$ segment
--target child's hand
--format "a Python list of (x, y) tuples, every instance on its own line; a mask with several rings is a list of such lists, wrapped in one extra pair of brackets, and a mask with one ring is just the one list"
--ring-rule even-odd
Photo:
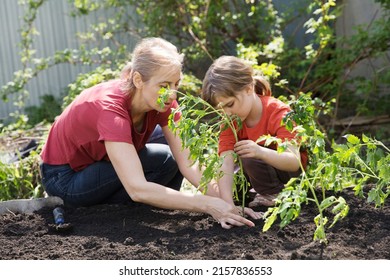
[(260, 158), (260, 155), (259, 157), (261, 147), (253, 141), (251, 140), (243, 140), (238, 142), (237, 142), (234, 147), (234, 152), (236, 152), (240, 157), (245, 158)]

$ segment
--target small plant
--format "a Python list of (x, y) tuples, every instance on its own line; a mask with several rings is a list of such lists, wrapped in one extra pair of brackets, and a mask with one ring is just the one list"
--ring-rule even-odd
[[(231, 128), (237, 141), (237, 132), (242, 126), (240, 119), (235, 116), (228, 116), (222, 108), (215, 108), (199, 97), (177, 91), (179, 95), (178, 101), (180, 105), (177, 109), (173, 110), (169, 120), (169, 126), (173, 132), (178, 134), (182, 141), (182, 148), (187, 148), (190, 152), (190, 158), (193, 162), (197, 161), (200, 167), (204, 169), (202, 178), (198, 189), (207, 190), (207, 184), (213, 179), (218, 180), (224, 175), (220, 169), (224, 159), (217, 154), (219, 134), (225, 129)], [(236, 162), (239, 166), (239, 171), (234, 176), (234, 195), (236, 200), (242, 202), (242, 207), (244, 207), (247, 190), (249, 183), (244, 175), (240, 158), (235, 153), (234, 155)], [(158, 104), (164, 104), (169, 95), (170, 89), (166, 88), (162, 88), (159, 92), (160, 96), (158, 100)], [(179, 112), (181, 113), (182, 117), (178, 122), (173, 122), (173, 116)]]
[(23, 125), (15, 124), (11, 124), (7, 126), (1, 127), (0, 138), (0, 201), (15, 199), (27, 199), (41, 197), (43, 196), (43, 188), (41, 184), (41, 178), (39, 170), (40, 154), (43, 145), (43, 141), (46, 137), (51, 125), (45, 123), (41, 123), (30, 129), (26, 129), (23, 121)]
[(16, 199), (33, 198), (42, 197), (43, 193), (43, 189), (40, 183), (41, 179), (37, 171), (39, 168), (39, 154), (34, 151), (31, 155), (26, 158), (13, 163), (6, 163), (0, 162), (0, 201), (3, 201), (12, 199)]
[[(390, 150), (381, 142), (363, 135), (362, 140), (351, 134), (345, 136), (347, 144), (339, 144), (333, 143), (330, 152), (327, 148), (324, 134), (318, 129), (314, 121), (314, 116), (317, 110), (318, 102), (311, 99), (310, 94), (302, 94), (289, 105), (294, 109), (284, 120), (286, 127), (297, 132), (302, 141), (298, 144), (304, 147), (310, 147), (309, 158), (310, 164), (307, 170), (302, 169), (302, 173), (300, 177), (292, 179), (278, 196), (276, 207), (269, 208), (265, 215), (265, 223), (262, 231), (267, 231), (279, 216), (281, 220), (280, 227), (284, 227), (299, 216), (302, 203), (314, 202), (317, 206), (319, 214), (313, 219), (316, 226), (313, 239), (326, 243), (326, 226), (330, 218), (326, 215), (328, 208), (333, 216), (333, 220), (329, 227), (333, 226), (338, 220), (343, 218), (348, 214), (349, 206), (343, 197), (335, 197), (345, 189), (353, 188), (356, 195), (364, 197), (363, 187), (370, 183), (375, 186), (368, 193), (368, 203), (374, 202), (377, 207), (382, 206), (390, 193), (390, 172), (388, 167), (390, 163)], [(286, 147), (286, 143), (280, 143), (280, 140), (268, 137), (263, 137), (270, 143), (278, 140), (278, 151), (282, 152)], [(298, 123), (297, 127), (293, 129), (292, 123)]]
[(364, 197), (363, 186), (369, 186), (370, 188), (367, 198), (367, 203), (374, 203), (376, 207), (382, 207), (390, 193), (390, 149), (380, 141), (371, 138), (363, 134), (361, 139), (353, 135), (349, 134), (345, 136), (347, 141), (346, 144), (338, 144), (333, 145), (334, 154), (338, 161), (337, 164), (345, 168), (350, 173), (350, 181), (355, 181), (355, 187), (353, 188), (357, 196)]

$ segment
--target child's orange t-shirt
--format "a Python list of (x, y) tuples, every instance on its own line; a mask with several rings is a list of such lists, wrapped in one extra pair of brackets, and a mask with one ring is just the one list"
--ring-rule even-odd
[[(289, 131), (280, 123), (285, 116), (291, 110), (289, 106), (281, 101), (271, 96), (259, 96), (263, 106), (262, 115), (260, 121), (253, 127), (247, 127), (244, 122), (242, 125), (242, 129), (238, 131), (238, 140), (251, 140), (256, 142), (262, 135), (270, 135), (283, 140), (288, 139), (290, 140), (295, 138), (296, 134)], [(220, 154), (226, 151), (233, 150), (236, 142), (234, 135), (231, 129), (229, 128), (221, 132), (220, 136), (218, 153)], [(307, 162), (307, 151), (301, 151), (301, 161), (304, 168), (306, 168)], [(276, 145), (267, 147), (276, 149)], [(264, 141), (258, 144), (264, 146)]]

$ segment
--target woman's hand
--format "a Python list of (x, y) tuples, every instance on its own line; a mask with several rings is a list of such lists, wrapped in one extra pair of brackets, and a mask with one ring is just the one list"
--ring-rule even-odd
[[(247, 207), (244, 207), (244, 216), (245, 215), (257, 220), (263, 218), (264, 214), (263, 212), (256, 212), (252, 209)], [(243, 208), (240, 206), (236, 206), (237, 209), (238, 207), (239, 214), (242, 215), (242, 210)]]
[[(211, 203), (207, 212), (215, 219), (220, 223), (223, 228), (228, 229), (232, 228), (232, 226), (242, 226), (246, 225), (250, 227), (255, 226), (253, 222), (240, 215), (240, 210), (235, 206), (230, 204), (219, 198), (210, 197)], [(252, 212), (251, 215), (253, 214), (253, 217), (257, 217)], [(247, 211), (250, 212), (251, 209)]]

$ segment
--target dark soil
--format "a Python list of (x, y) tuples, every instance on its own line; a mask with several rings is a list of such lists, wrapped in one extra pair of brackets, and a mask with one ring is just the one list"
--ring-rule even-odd
[[(158, 209), (144, 205), (131, 206), (117, 205), (103, 205), (85, 208), (66, 208), (66, 219), (74, 228), (68, 232), (58, 232), (50, 226), (53, 222), (52, 209), (43, 209), (33, 214), (22, 214), (8, 213), (0, 216), (0, 229), (1, 259), (70, 259), (85, 260), (132, 259), (155, 260), (178, 259), (192, 260), (197, 259), (350, 259), (370, 260), (375, 259), (390, 259), (390, 203), (379, 209), (352, 195), (344, 195), (350, 206), (350, 214), (333, 228), (327, 230), (328, 244), (324, 245), (312, 239), (315, 228), (313, 220), (316, 213), (312, 205), (304, 205), (300, 217), (281, 230), (276, 222), (268, 232), (262, 233), (263, 221), (256, 221), (255, 228), (239, 227), (228, 230), (222, 229), (210, 215)], [(257, 210), (266, 211), (265, 207)]]

